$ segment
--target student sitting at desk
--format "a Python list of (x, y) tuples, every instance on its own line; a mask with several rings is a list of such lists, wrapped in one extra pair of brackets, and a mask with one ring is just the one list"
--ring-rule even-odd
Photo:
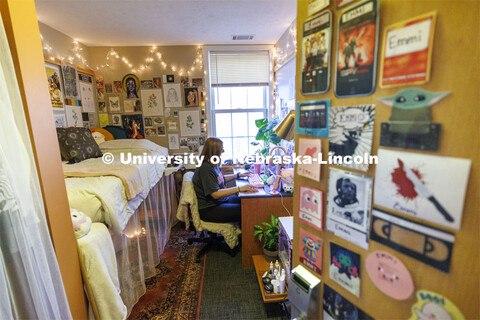
[(240, 187), (225, 188), (225, 182), (242, 177), (248, 176), (251, 173), (240, 173), (228, 175), (223, 175), (218, 165), (210, 163), (213, 156), (219, 157), (223, 152), (223, 142), (217, 138), (207, 138), (201, 154), (204, 157), (202, 165), (196, 169), (192, 180), (197, 198), (199, 211), (201, 220), (209, 222), (240, 222), (241, 218), (241, 208), (240, 199), (235, 195), (239, 192), (255, 192), (257, 191), (252, 185), (247, 185)]

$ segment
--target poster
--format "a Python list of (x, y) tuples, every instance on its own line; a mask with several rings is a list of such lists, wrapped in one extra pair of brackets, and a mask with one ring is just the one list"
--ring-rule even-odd
[(449, 272), (449, 270), (455, 238), (454, 234), (417, 222), (403, 218), (382, 210), (378, 208), (374, 208), (372, 212), (372, 225), (370, 233), (371, 239), (431, 266), (445, 272)]
[(148, 136), (157, 136), (157, 129), (155, 128), (145, 128), (145, 135)]
[(54, 112), (54, 116), (55, 126), (57, 128), (62, 128), (67, 126), (66, 123), (66, 119), (65, 114), (55, 114)]
[(376, 64), (376, 57), (378, 37), (378, 25), (379, 21), (378, 4), (377, 0), (368, 0), (346, 10), (341, 15), (339, 21), (339, 28), (337, 40), (337, 50), (335, 88), (335, 96), (340, 97), (363, 96), (372, 94), (375, 88)]
[[(363, 157), (370, 156), (374, 127), (375, 105), (365, 105), (363, 106), (339, 107), (330, 108), (329, 113), (329, 153), (333, 153), (334, 156), (347, 156), (354, 157), (359, 156)], [(364, 171), (368, 171), (368, 163), (362, 163), (358, 164), (354, 162), (350, 164), (341, 163), (345, 167)]]
[(79, 81), (88, 83), (92, 85), (93, 81), (92, 79), (93, 77), (91, 75), (82, 73), (80, 72), (78, 72), (78, 77)]
[(96, 88), (104, 88), (105, 84), (104, 81), (104, 75), (99, 75), (98, 73), (96, 76), (95, 74), (95, 78)]
[(412, 307), (412, 315), (408, 320), (440, 319), (454, 320), (466, 320), (462, 313), (454, 303), (444, 296), (438, 293), (421, 289), (416, 293), (417, 301)]
[[(141, 89), (153, 89), (154, 86), (153, 81), (154, 80), (141, 80)], [(143, 96), (143, 93), (142, 94)]]
[[(318, 158), (321, 153), (321, 143), (320, 139), (309, 139), (299, 138), (299, 151), (298, 155), (307, 157), (302, 157), (303, 161), (297, 165), (297, 174), (306, 177), (315, 181), (320, 181), (320, 163)], [(312, 159), (309, 164), (308, 159)]]
[(83, 127), (82, 114), (82, 108), (79, 106), (66, 106), (66, 117), (67, 127)]
[(124, 112), (126, 113), (130, 113), (134, 112), (134, 108), (133, 104), (134, 100), (124, 100)]
[(142, 139), (145, 137), (144, 133), (143, 122), (143, 118), (141, 114), (136, 114), (138, 115), (122, 115), (122, 119), (123, 127), (127, 130), (127, 134), (130, 139)]
[(139, 98), (138, 93), (139, 88), (140, 90), (140, 82), (137, 76), (133, 74), (128, 74), (123, 77), (122, 82), (122, 87), (123, 89), (126, 93), (126, 98), (129, 99), (137, 99)]
[(448, 157), (394, 151), (379, 149), (378, 154), (379, 159), (376, 170), (374, 203), (381, 206), (412, 216), (458, 230), (460, 230), (463, 207), (471, 163), (472, 160)]
[(324, 284), (323, 291), (323, 320), (345, 320), (347, 319), (352, 320), (373, 320), (373, 318), (360, 309), (327, 285), (328, 284)]
[(108, 114), (104, 113), (100, 113), (99, 116), (99, 126), (102, 128), (108, 125), (109, 125), (109, 123)]
[(380, 88), (411, 84), (422, 84), (428, 82), (430, 78), (431, 59), (433, 48), (434, 33), (436, 16), (436, 12), (431, 12), (426, 14), (388, 26), (385, 30), (382, 52), (381, 66), (380, 71)]
[(197, 87), (199, 88), (203, 87), (203, 78), (193, 78), (192, 81), (192, 85), (193, 87)]
[(61, 66), (63, 75), (65, 94), (65, 99), (75, 99), (75, 100), (80, 98), (80, 95), (78, 86), (77, 73), (77, 69), (75, 66), (62, 62)]
[(45, 66), (47, 76), (50, 95), (52, 107), (56, 109), (64, 109), (64, 97), (63, 97), (60, 74), (60, 69), (58, 65), (46, 63)]
[(168, 131), (177, 131), (178, 129), (178, 122), (176, 121), (168, 121), (167, 123), (168, 127)]
[(121, 81), (113, 81), (113, 92), (116, 93), (121, 93), (122, 91), (122, 86)]
[(391, 298), (398, 300), (406, 300), (412, 296), (414, 292), (414, 285), (412, 277), (409, 271), (403, 263), (397, 258), (388, 252), (379, 250), (371, 253), (366, 257), (365, 268), (368, 275), (375, 286), (383, 293)]
[(103, 87), (99, 88), (96, 88), (97, 98), (98, 101), (101, 101), (105, 100), (105, 88)]
[(165, 106), (166, 107), (180, 107), (182, 106), (181, 93), (181, 89), (180, 84), (168, 84), (168, 83), (163, 85), (164, 94)]
[(163, 98), (161, 89), (149, 89), (147, 90), (142, 90), (142, 96), (143, 112), (144, 116), (154, 116), (163, 115)]
[(169, 149), (179, 149), (179, 138), (178, 134), (168, 134), (169, 145)]
[(112, 125), (117, 126), (122, 126), (121, 115), (119, 114), (113, 114), (112, 116), (111, 114), (112, 120)]
[(198, 107), (199, 105), (199, 97), (198, 88), (194, 87), (186, 87), (185, 89), (184, 87), (185, 106), (188, 107)]
[(153, 124), (156, 125), (163, 125), (164, 123), (164, 117), (153, 117)]
[(113, 92), (112, 85), (113, 84), (105, 83), (105, 93), (111, 93)]
[(312, 270), (320, 275), (322, 272), (322, 262), (323, 242), (320, 238), (300, 228), (300, 239), (299, 244), (300, 248), (299, 253), (299, 261)]
[(95, 112), (95, 104), (93, 87), (91, 83), (81, 82), (79, 83), (80, 87), (81, 96), (83, 112)]
[(200, 134), (200, 125), (199, 112), (197, 111), (180, 111), (179, 113), (180, 131), (181, 135), (184, 136), (197, 136), (197, 138)]
[(163, 124), (162, 126), (158, 126), (157, 128), (157, 132), (158, 136), (166, 136), (166, 128)]
[(98, 111), (101, 113), (107, 112), (106, 105), (107, 104), (103, 101), (99, 102), (98, 103)]
[(299, 203), (299, 220), (312, 226), (321, 231), (322, 231), (323, 199), (323, 195), (322, 191), (311, 188), (303, 185), (299, 185), (300, 190)]
[(121, 112), (120, 101), (120, 97), (116, 96), (110, 96), (108, 97), (109, 111), (110, 113), (114, 113)]
[(330, 66), (331, 44), (332, 31), (331, 12), (328, 10), (315, 17), (306, 21), (303, 26), (302, 51), (302, 87), (302, 94), (318, 94), (328, 91), (330, 82)]
[(317, 100), (313, 101), (309, 101), (297, 102), (296, 121), (296, 132), (302, 134), (315, 136), (322, 137), (328, 137), (328, 131), (329, 127), (328, 120), (329, 122), (328, 114), (330, 106), (330, 100)]
[(360, 255), (330, 241), (330, 251), (329, 274), (330, 278), (339, 284), (354, 295), (360, 298), (360, 272), (361, 268), (360, 259)]
[(160, 89), (162, 86), (162, 81), (161, 77), (153, 77), (153, 88), (156, 89)]
[(329, 167), (329, 177), (327, 201), (327, 230), (342, 238), (351, 242), (365, 249), (368, 249), (368, 240), (369, 220), (371, 205), (371, 200), (372, 178), (364, 175)]

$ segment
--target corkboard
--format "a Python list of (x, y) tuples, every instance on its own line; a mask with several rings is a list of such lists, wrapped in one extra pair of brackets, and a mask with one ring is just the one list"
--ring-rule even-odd
[[(480, 319), (479, 289), (480, 285), (479, 269), (479, 221), (478, 206), (480, 197), (478, 184), (480, 180), (479, 167), (479, 55), (479, 13), (480, 1), (431, 0), (380, 0), (380, 29), (378, 47), (382, 49), (385, 26), (433, 11), (437, 12), (430, 82), (416, 86), (429, 91), (452, 91), (450, 95), (431, 108), (433, 122), (442, 124), (440, 147), (438, 152), (427, 152), (393, 149), (394, 150), (471, 159), (472, 163), (468, 184), (461, 227), (459, 231), (442, 228), (455, 234), (456, 239), (449, 273), (445, 273), (378, 243), (370, 240), (368, 251), (325, 231), (320, 232), (298, 221), (298, 184), (307, 185), (324, 191), (328, 191), (328, 165), (322, 165), (320, 183), (295, 174), (294, 213), (295, 212), (293, 265), (299, 265), (299, 230), (300, 226), (306, 230), (321, 237), (326, 245), (323, 251), (323, 273), (320, 279), (376, 319), (405, 319), (411, 317), (411, 307), (417, 301), (414, 296), (402, 302), (391, 299), (379, 291), (370, 280), (365, 270), (364, 263), (368, 254), (376, 250), (382, 250), (392, 253), (403, 262), (412, 274), (416, 290), (424, 289), (442, 294), (455, 303), (467, 319)], [(336, 0), (332, 0), (329, 8), (333, 14), (332, 64), (330, 89), (324, 94), (305, 96), (301, 94), (301, 45), (303, 23), (307, 18), (307, 0), (297, 0), (297, 26), (296, 95), (297, 101), (305, 101), (317, 99), (330, 99), (332, 107), (368, 104), (376, 104), (375, 125), (372, 154), (376, 154), (379, 147), (380, 123), (388, 121), (391, 108), (379, 102), (377, 98), (391, 96), (402, 89), (416, 87), (411, 85), (401, 87), (381, 89), (378, 85), (380, 60), (380, 49), (377, 60), (377, 85), (373, 94), (365, 97), (335, 98), (334, 91), (336, 38), (340, 12), (349, 6), (336, 10)], [(361, 255), (362, 275), (360, 298), (355, 297), (328, 277), (329, 244), (331, 240)], [(375, 166), (371, 166), (366, 174), (375, 179)], [(322, 138), (322, 150), (328, 150), (328, 139)], [(295, 138), (298, 153), (298, 139), (307, 137), (297, 134)], [(323, 289), (318, 301), (321, 309)], [(427, 221), (428, 225), (441, 227)], [(324, 212), (326, 207), (326, 200), (324, 200)]]

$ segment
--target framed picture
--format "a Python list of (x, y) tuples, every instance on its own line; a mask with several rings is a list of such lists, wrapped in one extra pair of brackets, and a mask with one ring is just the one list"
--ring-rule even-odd
[(198, 88), (194, 87), (185, 87), (184, 90), (185, 106), (188, 107), (198, 107), (199, 105), (199, 97)]
[(64, 99), (62, 89), (61, 80), (60, 67), (54, 64), (46, 63), (45, 66), (48, 82), (51, 101), (52, 107), (57, 110), (64, 109)]

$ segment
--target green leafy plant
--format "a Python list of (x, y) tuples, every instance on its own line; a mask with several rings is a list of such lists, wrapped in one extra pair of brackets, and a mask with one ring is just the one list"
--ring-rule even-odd
[(264, 222), (260, 225), (254, 225), (254, 231), (253, 235), (257, 237), (259, 241), (264, 241), (263, 248), (267, 250), (274, 251), (278, 251), (279, 228), (278, 219), (272, 213), (271, 216), (270, 223)]
[[(260, 150), (260, 152), (263, 156), (267, 156), (269, 154), (270, 144), (278, 145), (280, 143), (281, 139), (273, 130), (278, 123), (278, 119), (276, 118), (269, 121), (267, 118), (263, 119), (255, 120), (255, 126), (259, 129), (257, 134), (255, 138), (258, 141), (263, 141), (263, 149)], [(259, 142), (252, 142), (251, 145), (259, 145)]]

